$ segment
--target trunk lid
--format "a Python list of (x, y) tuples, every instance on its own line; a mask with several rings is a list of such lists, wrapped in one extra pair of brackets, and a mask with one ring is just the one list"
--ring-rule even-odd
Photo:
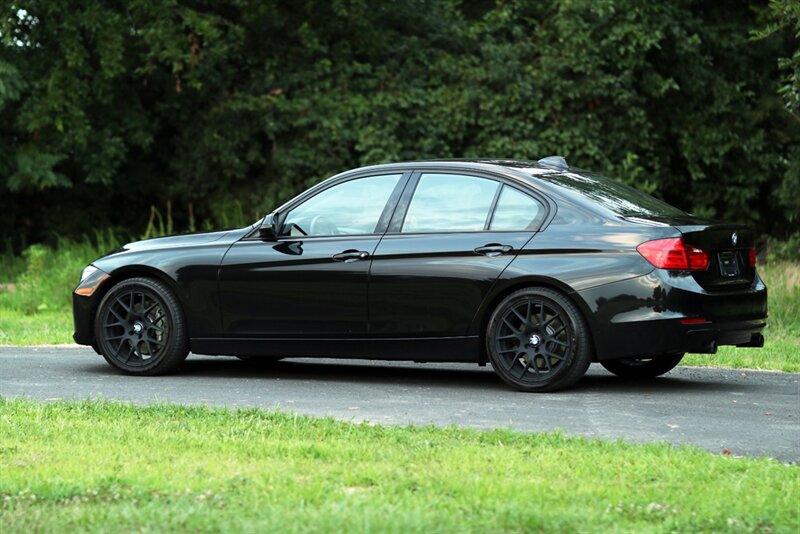
[(749, 265), (749, 251), (755, 244), (755, 232), (747, 225), (709, 222), (704, 224), (675, 225), (674, 227), (683, 234), (684, 243), (706, 251), (709, 255), (709, 265), (708, 270), (692, 272), (693, 277), (706, 291), (725, 291), (748, 287), (754, 282), (756, 268)]

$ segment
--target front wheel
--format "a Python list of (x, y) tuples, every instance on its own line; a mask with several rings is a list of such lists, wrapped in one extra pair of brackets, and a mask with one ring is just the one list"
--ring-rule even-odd
[(95, 337), (100, 352), (109, 364), (129, 374), (142, 375), (153, 375), (166, 373), (175, 370), (185, 359), (188, 353), (188, 341), (184, 317), (177, 299), (169, 287), (160, 281), (149, 278), (132, 278), (118, 283), (102, 299), (95, 320)]
[(574, 303), (561, 293), (547, 288), (527, 288), (515, 292), (504, 299), (492, 314), (488, 324), (486, 336), (486, 349), (492, 366), (501, 379), (516, 389), (528, 392), (548, 392), (572, 386), (584, 375), (592, 359), (591, 339), (584, 318)]
[(654, 378), (670, 371), (679, 364), (685, 354), (682, 353), (653, 358), (643, 358), (612, 360), (601, 362), (601, 365), (610, 372), (618, 376), (625, 378), (643, 379)]

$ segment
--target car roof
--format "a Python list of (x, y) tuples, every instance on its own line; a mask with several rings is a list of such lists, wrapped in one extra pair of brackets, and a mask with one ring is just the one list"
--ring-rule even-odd
[[(381, 164), (362, 167), (350, 170), (333, 177), (337, 178), (355, 173), (382, 171), (409, 171), (417, 169), (437, 169), (457, 171), (481, 171), (503, 175), (514, 179), (540, 191), (563, 197), (565, 191), (554, 182), (536, 179), (545, 176), (552, 177), (567, 173), (575, 173), (580, 174), (587, 171), (573, 168), (554, 168), (535, 161), (510, 159), (498, 159), (482, 158), (480, 159), (440, 159), (420, 160)], [(574, 199), (580, 204), (584, 203), (582, 199)]]
[(565, 169), (557, 169), (543, 165), (535, 161), (508, 159), (491, 159), (487, 158), (475, 159), (453, 159), (441, 159), (417, 160), (393, 163), (380, 164), (363, 167), (353, 170), (360, 170), (401, 169), (411, 169), (419, 167), (448, 168), (471, 168), (477, 170), (493, 170), (497, 171), (508, 170), (523, 171), (532, 175), (545, 174), (558, 174)]

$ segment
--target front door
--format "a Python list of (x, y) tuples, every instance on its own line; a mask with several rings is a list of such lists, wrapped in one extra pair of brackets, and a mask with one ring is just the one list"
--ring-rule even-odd
[(227, 337), (284, 338), (349, 338), (366, 336), (368, 332), (367, 284), (371, 259), (402, 187), (401, 173), (357, 178), (335, 183), (290, 207), (288, 212), (280, 217), (280, 235), (277, 241), (267, 241), (254, 237), (242, 240), (231, 247), (222, 262), (219, 282), (223, 329)]

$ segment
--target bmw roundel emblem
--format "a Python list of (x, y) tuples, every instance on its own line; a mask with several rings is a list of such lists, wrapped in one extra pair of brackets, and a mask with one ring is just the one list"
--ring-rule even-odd
[(532, 336), (531, 334), (529, 341), (532, 346), (537, 346), (540, 344), (541, 340), (540, 336), (533, 334)]
[(738, 236), (736, 232), (734, 232), (731, 237), (731, 242), (733, 246), (736, 246), (738, 241)]

